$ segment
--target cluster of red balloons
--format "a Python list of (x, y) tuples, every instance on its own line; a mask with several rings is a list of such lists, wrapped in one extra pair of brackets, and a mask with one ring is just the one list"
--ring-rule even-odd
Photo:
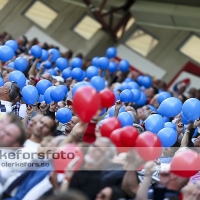
[(129, 126), (128, 126), (121, 128), (121, 125), (119, 120), (115, 117), (111, 117), (111, 118), (106, 119), (100, 128), (100, 131), (103, 137), (107, 137), (111, 139), (111, 140), (116, 146), (119, 152), (123, 152), (128, 150), (131, 148), (135, 148), (136, 150), (139, 154), (144, 160), (151, 160), (156, 159), (161, 155), (162, 151), (162, 145), (160, 140), (157, 136), (156, 134), (149, 132), (145, 132), (141, 134), (140, 135), (138, 131), (135, 127)]
[(115, 96), (112, 91), (108, 90), (110, 89), (105, 89), (103, 90), (98, 94), (96, 90), (93, 88), (88, 86), (84, 86), (79, 89), (76, 92), (73, 98), (73, 106), (74, 110), (79, 117), (83, 122), (90, 122), (90, 121), (100, 108), (108, 108), (114, 105), (115, 101)]

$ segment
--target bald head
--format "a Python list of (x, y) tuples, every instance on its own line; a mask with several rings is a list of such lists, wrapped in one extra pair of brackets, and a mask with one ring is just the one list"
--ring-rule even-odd
[(45, 73), (41, 76), (41, 80), (45, 79), (51, 81), (52, 81), (52, 77), (51, 74), (47, 73)]

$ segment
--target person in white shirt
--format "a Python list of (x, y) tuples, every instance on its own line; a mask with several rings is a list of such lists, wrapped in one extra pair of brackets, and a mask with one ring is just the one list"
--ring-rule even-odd
[(18, 85), (16, 84), (18, 83), (12, 82), (7, 82), (1, 87), (0, 88), (0, 117), (6, 114), (7, 113), (11, 113), (12, 111), (12, 104), (15, 99), (20, 95), (20, 89)]

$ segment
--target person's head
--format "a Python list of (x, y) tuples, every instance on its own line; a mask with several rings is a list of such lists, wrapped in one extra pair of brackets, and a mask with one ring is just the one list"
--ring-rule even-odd
[(144, 121), (146, 118), (146, 117), (142, 108), (138, 108), (137, 111), (137, 115), (139, 119)]
[(28, 42), (27, 38), (24, 36), (20, 36), (19, 38), (18, 36), (17, 42), (19, 46), (26, 46)]
[(72, 82), (72, 77), (70, 77), (66, 79), (65, 82), (67, 87), (69, 88)]
[(148, 99), (152, 99), (154, 96), (154, 95), (158, 94), (158, 89), (156, 87), (152, 86), (151, 87), (145, 90), (145, 93)]
[(64, 101), (60, 101), (59, 103), (58, 101), (56, 108), (56, 112), (59, 111), (57, 110), (66, 106), (66, 103)]
[(43, 80), (49, 80), (51, 82), (52, 81), (52, 77), (51, 74), (47, 73), (44, 73), (41, 77), (40, 79)]
[(182, 94), (180, 94), (179, 96), (178, 94), (178, 99), (183, 103), (187, 100), (186, 96)]
[(73, 51), (72, 50), (68, 50), (68, 51), (64, 53), (64, 57), (69, 60), (70, 59), (71, 59), (73, 55)]
[(97, 195), (95, 200), (114, 200), (122, 198), (126, 199), (124, 198), (126, 198), (125, 194), (119, 187), (113, 186), (111, 187), (106, 187), (101, 190)]
[(57, 124), (56, 124), (54, 119), (48, 116), (44, 116), (40, 118), (37, 122), (34, 129), (34, 137), (36, 137), (40, 139), (41, 141), (43, 138), (43, 137), (52, 135), (56, 130), (57, 126)]
[(163, 151), (162, 156), (165, 157), (173, 157), (177, 150), (179, 149), (180, 145), (178, 142), (174, 142), (176, 143), (172, 146), (168, 148), (164, 148)]
[(66, 135), (70, 133), (74, 127), (79, 121), (79, 118), (77, 116), (73, 116), (69, 122), (67, 124), (66, 122), (65, 129), (65, 133)]
[(200, 145), (200, 136), (198, 136), (194, 141), (194, 147), (198, 147), (199, 149)]
[(43, 116), (42, 114), (38, 114), (33, 117), (31, 119), (28, 124), (26, 130), (28, 135), (28, 139), (34, 132), (34, 130), (37, 123)]
[(152, 111), (149, 106), (146, 105), (142, 107), (145, 119), (150, 116), (150, 115)]
[(0, 99), (2, 100), (11, 102), (14, 101), (17, 96), (19, 96), (20, 92), (20, 89), (18, 85), (16, 84), (18, 83), (12, 82), (8, 82), (6, 83), (2, 86), (0, 88)]
[(114, 144), (112, 143), (110, 139), (103, 137), (98, 137), (95, 142), (91, 145), (90, 146), (87, 153), (84, 158), (85, 160), (85, 165), (84, 167), (88, 169), (101, 169), (101, 167), (102, 167), (111, 162), (111, 161), (114, 157), (116, 154), (116, 148)]
[(14, 123), (19, 124), (21, 123), (21, 121), (18, 116), (13, 114), (7, 113), (7, 114), (0, 118), (0, 130), (4, 128), (6, 126), (11, 123), (16, 124)]
[(21, 121), (17, 121), (19, 122), (11, 123), (1, 129), (0, 134), (0, 147), (21, 147), (24, 143), (26, 139), (26, 133)]

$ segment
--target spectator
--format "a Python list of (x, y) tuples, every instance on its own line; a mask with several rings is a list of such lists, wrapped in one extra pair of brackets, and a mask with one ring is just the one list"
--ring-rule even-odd
[(1, 114), (6, 113), (11, 113), (12, 111), (12, 103), (16, 98), (17, 97), (18, 97), (20, 93), (20, 89), (16, 83), (14, 82), (8, 82), (4, 84), (0, 89), (0, 96), (1, 110), (0, 112)]

